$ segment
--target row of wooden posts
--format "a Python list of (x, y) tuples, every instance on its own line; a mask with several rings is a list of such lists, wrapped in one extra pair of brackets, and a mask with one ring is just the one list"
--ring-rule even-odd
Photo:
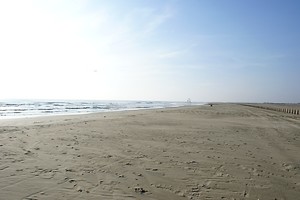
[(257, 105), (244, 104), (244, 105), (252, 107), (264, 109), (276, 111), (281, 112), (293, 114), (298, 115), (300, 114), (300, 110), (299, 109), (291, 108), (286, 108), (276, 107), (272, 107)]

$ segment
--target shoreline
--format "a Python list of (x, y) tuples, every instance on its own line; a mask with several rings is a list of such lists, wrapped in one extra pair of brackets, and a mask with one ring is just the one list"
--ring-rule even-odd
[(299, 164), (300, 138), (299, 134), (300, 124), (300, 119), (283, 113), (233, 104), (219, 104), (212, 107), (208, 105), (157, 109), (86, 114), (82, 115), (41, 117), (33, 119), (15, 120), (5, 123), (0, 120), (0, 195), (0, 200), (27, 199), (47, 200), (52, 199), (155, 199), (163, 200), (204, 199), (296, 199), (300, 194), (300, 171)]
[(68, 119), (81, 119), (85, 117), (88, 119), (90, 118), (105, 117), (108, 115), (112, 114), (113, 116), (118, 115), (125, 115), (132, 112), (147, 111), (164, 110), (182, 108), (191, 108), (196, 107), (207, 106), (204, 104), (202, 105), (197, 105), (179, 106), (175, 107), (157, 108), (145, 108), (141, 109), (123, 110), (114, 110), (97, 112), (81, 113), (69, 113), (49, 115), (29, 116), (22, 116), (15, 118), (0, 118), (0, 127), (7, 124), (14, 125), (22, 124), (22, 122), (26, 122), (33, 123), (37, 121), (45, 122), (50, 121), (56, 121)]
[(68, 115), (85, 114), (103, 112), (125, 111), (136, 110), (153, 109), (166, 108), (186, 106), (193, 105), (203, 105), (204, 103), (171, 102), (163, 101), (90, 101), (74, 101), (42, 101), (28, 100), (24, 101), (18, 100), (13, 101), (0, 102), (0, 120), (3, 119), (27, 118), (29, 117), (52, 116)]

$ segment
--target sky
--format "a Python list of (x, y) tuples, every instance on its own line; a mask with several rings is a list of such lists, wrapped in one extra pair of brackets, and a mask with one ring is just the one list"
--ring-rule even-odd
[(296, 103), (300, 101), (300, 1), (294, 0), (128, 0), (7, 0), (0, 0), (0, 99), (79, 99), (102, 100), (149, 100), (186, 101), (189, 97), (192, 101), (205, 102), (213, 101), (224, 102), (281, 102)]

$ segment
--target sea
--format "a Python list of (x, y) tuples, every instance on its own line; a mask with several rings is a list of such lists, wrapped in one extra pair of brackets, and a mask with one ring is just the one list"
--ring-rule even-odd
[(152, 109), (166, 108), (186, 106), (195, 105), (202, 105), (205, 103), (196, 102), (192, 102), (189, 100), (185, 102), (156, 101), (112, 101), (104, 100), (106, 101), (94, 100), (0, 100), (0, 119), (22, 118), (44, 116), (63, 115), (84, 114), (102, 112), (125, 111), (129, 110)]

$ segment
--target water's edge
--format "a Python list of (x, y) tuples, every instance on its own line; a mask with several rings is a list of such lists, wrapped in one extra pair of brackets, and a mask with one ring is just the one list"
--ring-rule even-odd
[(23, 118), (32, 117), (49, 116), (64, 115), (83, 114), (104, 112), (121, 111), (133, 110), (150, 109), (168, 108), (185, 106), (194, 105), (202, 105), (205, 103), (198, 102), (194, 103), (190, 102), (149, 101), (95, 101), (87, 100), (83, 101), (69, 100), (58, 101), (48, 100), (39, 101), (33, 100), (11, 100), (7, 101), (0, 101), (0, 119), (6, 119)]

